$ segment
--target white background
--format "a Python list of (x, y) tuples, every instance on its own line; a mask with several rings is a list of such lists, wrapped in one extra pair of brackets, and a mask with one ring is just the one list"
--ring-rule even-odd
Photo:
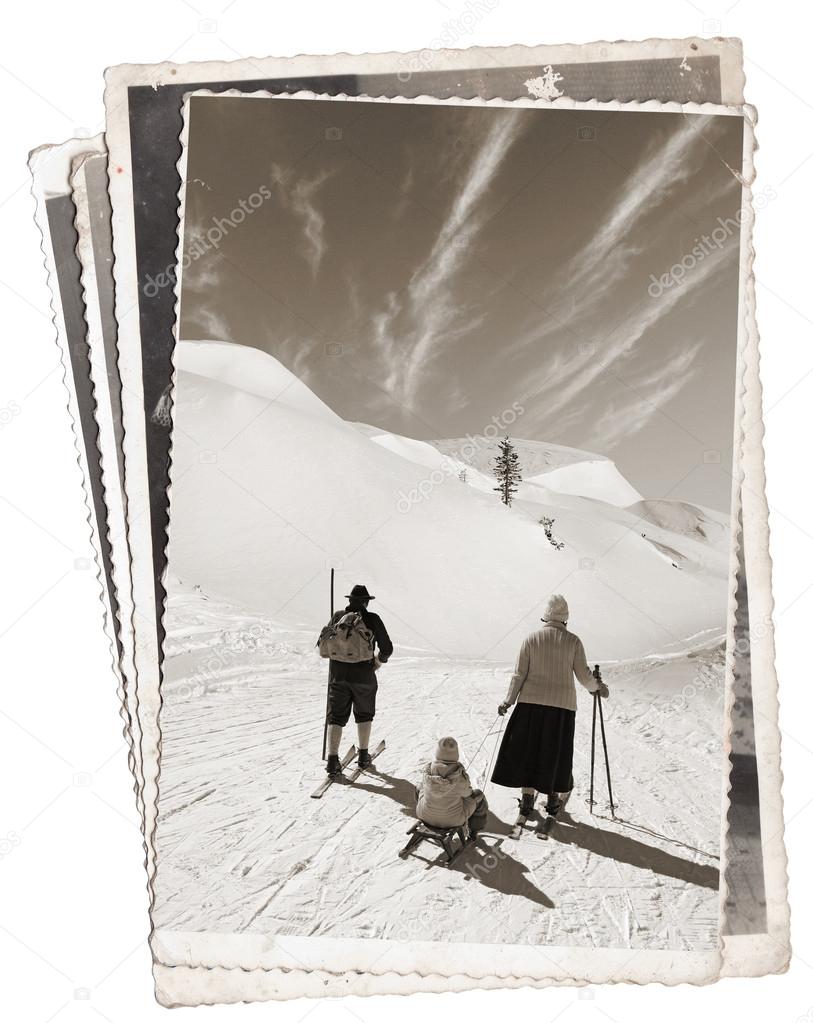
[[(4, 135), (0, 191), (0, 298), (4, 338), (0, 382), (0, 663), (3, 667), (0, 694), (0, 968), (2, 1017), (15, 1021), (143, 1021), (166, 1014), (153, 1002), (140, 838), (94, 574), (83, 566), (90, 553), (85, 511), (54, 338), (25, 162), (33, 146), (103, 130), (102, 70), (117, 62), (179, 61), (342, 51), (409, 50), (433, 45), (448, 22), (467, 10), (466, 0), (432, 0), (395, 4), (315, 2), (284, 5), (248, 0), (143, 0), (138, 3), (18, 3), (4, 7), (0, 60)], [(810, 191), (813, 172), (813, 93), (802, 5), (758, 0), (532, 3), (498, 0), (456, 45), (532, 44), (717, 34), (741, 36), (745, 43), (748, 100), (759, 108), (758, 189), (775, 188), (776, 196), (759, 215), (756, 232), (759, 317), (762, 339), (779, 674), (781, 683), (786, 837), (790, 857), (794, 955), (789, 975), (756, 980), (726, 981), (707, 989), (614, 987), (540, 992), (527, 991), (289, 1003), (175, 1011), (214, 1019), (343, 1020), (370, 1022), (384, 1013), (393, 1020), (532, 1015), (534, 1021), (644, 1020), (728, 1014), (736, 1019), (813, 1020), (813, 953), (808, 835), (813, 821), (813, 718), (806, 634), (813, 608), (810, 432), (813, 380)]]

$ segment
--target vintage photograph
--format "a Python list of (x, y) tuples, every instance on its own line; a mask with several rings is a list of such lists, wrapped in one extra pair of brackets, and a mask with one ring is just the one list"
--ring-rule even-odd
[(684, 951), (711, 951), (719, 946), (721, 845), (726, 809), (725, 694), (733, 660), (735, 436), (737, 394), (743, 122), (737, 115), (595, 104), (589, 107), (226, 95), (193, 97), (187, 102), (179, 259), (144, 285), (180, 298), (175, 388), (155, 412), (173, 421), (160, 788), (154, 916), (157, 931)]
[[(107, 142), (113, 171), (110, 182), (115, 242), (117, 368), (123, 373), (122, 408), (127, 468), (127, 504), (130, 522), (128, 549), (119, 553), (118, 562), (131, 561), (137, 614), (133, 619), (137, 671), (133, 671), (134, 724), (141, 737), (132, 744), (137, 768), (142, 764), (148, 864), (152, 864), (152, 844), (160, 736), (158, 732), (168, 516), (169, 452), (172, 428), (171, 392), (176, 297), (172, 289), (154, 287), (154, 280), (176, 263), (179, 135), (182, 129), (184, 96), (197, 89), (223, 92), (236, 88), (284, 93), (305, 89), (321, 94), (502, 98), (545, 97), (561, 104), (564, 97), (575, 100), (743, 104), (742, 45), (735, 39), (625, 41), (571, 46), (515, 46), (351, 55), (321, 56), (173, 65), (169, 76), (154, 66), (111, 68), (106, 75)], [(745, 787), (732, 778), (731, 804), (739, 803), (743, 794), (752, 802), (759, 775), (753, 770)], [(726, 871), (731, 891), (732, 871), (749, 870), (748, 859), (763, 857), (758, 843)], [(738, 911), (736, 896), (726, 904), (730, 921)], [(742, 664), (750, 659), (750, 647), (734, 651)]]
[(809, 481), (789, 456), (810, 403), (811, 353), (796, 341), (808, 317), (799, 226), (813, 166), (803, 132), (773, 130), (809, 117), (799, 33), (772, 31), (755, 7), (683, 8), (666, 23), (647, 9), (513, 10), (488, 0), (410, 7), (410, 22), (347, 9), (280, 13), (247, 0), (216, 7), (183, 4), (111, 35), (102, 16), (71, 37), (76, 74), (65, 74), (64, 33), (19, 31), (6, 67), (11, 123), (3, 216), (13, 239), (2, 278), (12, 337), (0, 426), (10, 456), (2, 506), (11, 547), (2, 638), (18, 684), (6, 688), (2, 740), (22, 782), (10, 788), (0, 856), (12, 893), (3, 917), (11, 1015), (53, 1019), (86, 1011), (115, 1020), (206, 1004), (223, 1017), (253, 1002), (290, 1001), (293, 1014), (411, 1012), (401, 995), (455, 995), (523, 1014), (543, 987), (550, 1012), (623, 1017), (627, 996), (686, 1012), (724, 978), (731, 1014), (765, 1016), (779, 974), (804, 974), (804, 935), (790, 944), (789, 882), (807, 811), (804, 688), (792, 683), (812, 589), (804, 575)]

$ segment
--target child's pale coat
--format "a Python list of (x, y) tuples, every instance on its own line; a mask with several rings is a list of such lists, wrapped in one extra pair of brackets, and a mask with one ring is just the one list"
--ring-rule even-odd
[(434, 760), (425, 765), (417, 788), (418, 794), (416, 814), (419, 819), (430, 825), (437, 827), (449, 827), (462, 826), (470, 817), (478, 801), (473, 794), (473, 789), (469, 778), (461, 763)]

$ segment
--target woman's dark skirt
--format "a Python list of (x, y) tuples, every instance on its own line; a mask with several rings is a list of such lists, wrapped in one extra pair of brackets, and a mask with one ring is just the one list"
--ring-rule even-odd
[(515, 788), (532, 788), (549, 795), (554, 792), (569, 792), (573, 786), (572, 768), (575, 725), (575, 711), (554, 707), (528, 703), (518, 703), (512, 712), (506, 727), (491, 780), (498, 785)]

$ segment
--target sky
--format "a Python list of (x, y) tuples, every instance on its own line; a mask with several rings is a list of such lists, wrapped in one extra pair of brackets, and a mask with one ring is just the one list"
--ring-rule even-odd
[(606, 455), (645, 497), (682, 499), (725, 511), (730, 503), (736, 347), (742, 128), (740, 118), (632, 111), (537, 109), (286, 99), (219, 97), (192, 99), (187, 170), (180, 337), (229, 341), (266, 350), (284, 363), (342, 417), (421, 439), (475, 435), (517, 403), (523, 411), (510, 429), (514, 436), (566, 445)]

